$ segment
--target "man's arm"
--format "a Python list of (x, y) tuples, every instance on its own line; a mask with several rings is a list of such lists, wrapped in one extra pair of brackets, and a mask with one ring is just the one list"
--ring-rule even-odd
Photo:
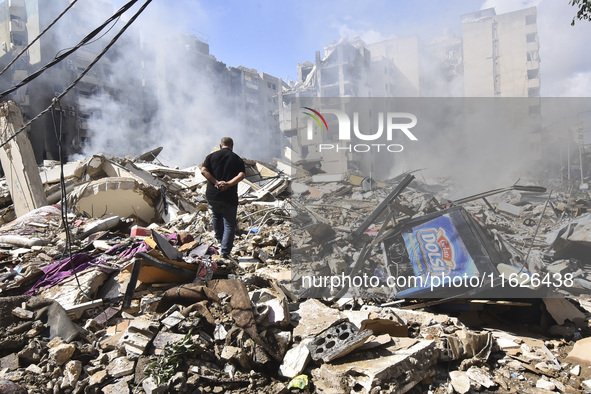
[(202, 166), (201, 170), (201, 174), (206, 178), (208, 182), (212, 183), (216, 188), (219, 188), (222, 182), (218, 181), (209, 171), (205, 166)]
[(224, 181), (219, 182), (219, 189), (223, 191), (224, 191), (233, 186), (237, 185), (240, 181), (244, 179), (245, 175), (245, 172), (241, 172), (231, 180), (226, 182)]
[(243, 172), (241, 172), (231, 180), (226, 182), (229, 188), (230, 187), (237, 185), (240, 181), (244, 179), (245, 175), (245, 173)]

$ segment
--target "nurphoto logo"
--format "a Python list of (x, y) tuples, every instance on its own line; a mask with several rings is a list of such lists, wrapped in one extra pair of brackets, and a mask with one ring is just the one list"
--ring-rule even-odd
[[(413, 113), (399, 112), (377, 112), (377, 131), (363, 130), (360, 126), (360, 119), (359, 112), (353, 112), (353, 122), (345, 111), (333, 109), (323, 109), (322, 113), (335, 116), (338, 124), (337, 133), (339, 142), (350, 142), (353, 136), (357, 140), (374, 143), (344, 144), (333, 144), (334, 136), (328, 137), (328, 133), (332, 133), (324, 116), (318, 111), (309, 107), (303, 107), (306, 111), (302, 112), (308, 116), (306, 135), (308, 140), (314, 140), (314, 128), (318, 127), (326, 133), (322, 137), (323, 142), (318, 145), (318, 152), (333, 150), (338, 151), (344, 151), (361, 153), (386, 151), (391, 152), (402, 152), (404, 148), (402, 144), (391, 143), (394, 139), (403, 135), (411, 141), (415, 141), (419, 139), (409, 130), (418, 124), (417, 118)], [(369, 124), (369, 119), (361, 119), (362, 125)]]

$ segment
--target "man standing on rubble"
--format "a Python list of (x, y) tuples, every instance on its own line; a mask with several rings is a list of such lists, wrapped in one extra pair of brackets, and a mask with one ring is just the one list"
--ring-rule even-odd
[(238, 201), (238, 184), (245, 176), (245, 166), (243, 161), (238, 155), (233, 152), (233, 140), (229, 137), (221, 138), (220, 149), (208, 155), (205, 159), (202, 165), (201, 172), (208, 182), (207, 186), (206, 197), (212, 212), (212, 220), (216, 238), (221, 245), (221, 254), (223, 258), (229, 258), (233, 247), (235, 231), (237, 222), (236, 221)]

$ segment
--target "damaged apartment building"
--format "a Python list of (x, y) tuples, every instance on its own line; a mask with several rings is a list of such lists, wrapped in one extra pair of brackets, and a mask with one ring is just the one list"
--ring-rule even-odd
[[(91, 117), (101, 117), (100, 109), (88, 105), (90, 97), (103, 94), (119, 98), (120, 102), (132, 109), (142, 108), (141, 96), (128, 95), (109, 80), (112, 57), (106, 56), (90, 70), (60, 103), (59, 109), (55, 109), (53, 115), (61, 115), (64, 140), (64, 149), (67, 154), (80, 152), (84, 144), (91, 136), (88, 121)], [(96, 18), (107, 19), (112, 13), (112, 7), (109, 3), (98, 1), (88, 5), (77, 5), (60, 21), (33, 43), (27, 51), (7, 72), (6, 76), (2, 80), (2, 90), (10, 88), (54, 59), (65, 48), (69, 48), (75, 45), (75, 37), (87, 35), (90, 23), (89, 14)], [(7, 0), (0, 4), (0, 39), (2, 46), (0, 53), (0, 64), (3, 68), (35, 38), (60, 12), (68, 6), (69, 1), (41, 1)], [(57, 64), (35, 80), (8, 96), (20, 106), (26, 120), (31, 119), (47, 107), (53, 98), (61, 94), (66, 88), (91, 62), (102, 49), (95, 43), (91, 43), (80, 48), (65, 60)], [(37, 162), (58, 158), (57, 138), (54, 128), (52, 116), (46, 115), (32, 125), (29, 135), (33, 145)], [(112, 53), (117, 54), (117, 44)], [(140, 87), (140, 80), (135, 83)]]
[[(537, 33), (536, 8), (533, 7), (499, 15), (491, 8), (459, 16), (462, 22), (462, 37), (455, 36), (451, 30), (446, 30), (443, 35), (424, 41), (417, 36), (394, 38), (371, 44), (364, 43), (361, 39), (343, 40), (325, 46), (323, 57), (318, 50), (314, 62), (307, 61), (298, 65), (298, 79), (284, 95), (284, 105), (281, 112), (281, 129), (291, 142), (284, 155), (291, 161), (309, 161), (324, 166), (318, 171), (331, 172), (344, 172), (348, 170), (361, 170), (366, 173), (374, 172), (375, 168), (359, 163), (348, 150), (318, 152), (319, 143), (333, 144), (338, 140), (336, 134), (326, 133), (315, 139), (306, 138), (307, 117), (303, 123), (297, 119), (302, 100), (310, 98), (399, 98), (450, 97), (495, 98), (503, 97), (526, 98), (527, 104), (518, 106), (521, 112), (514, 115), (541, 123), (539, 42)], [(537, 129), (528, 131), (528, 149), (534, 158), (540, 159), (542, 150), (541, 124)], [(334, 117), (327, 115), (327, 122)], [(375, 117), (369, 109), (368, 114)]]
[[(158, 115), (164, 100), (178, 96), (179, 64), (194, 77), (207, 82), (215, 93), (229, 98), (239, 122), (244, 125), (246, 134), (268, 139), (272, 148), (271, 157), (279, 155), (282, 136), (279, 130), (278, 110), (282, 91), (286, 84), (280, 79), (265, 73), (244, 67), (229, 67), (211, 54), (207, 38), (193, 34), (178, 34), (160, 37), (171, 56), (162, 56), (154, 43), (141, 41), (138, 29), (131, 28), (110, 49), (60, 101), (60, 106), (31, 125), (29, 133), (37, 162), (58, 159), (57, 141), (53, 118), (60, 114), (63, 149), (66, 156), (84, 152), (84, 148), (92, 145), (94, 138), (108, 139), (113, 130), (107, 126), (112, 123), (105, 109), (106, 104), (125, 114), (125, 119), (117, 120), (139, 137), (150, 127), (160, 127), (163, 121)], [(94, 28), (114, 14), (113, 5), (105, 1), (96, 1), (91, 4), (76, 4), (50, 29), (39, 38), (8, 70), (0, 83), (0, 90), (5, 91), (40, 69), (66, 50), (73, 47)], [(0, 68), (4, 68), (70, 4), (68, 0), (6, 0), (0, 3)], [(107, 34), (103, 39), (83, 45), (65, 59), (47, 70), (39, 77), (4, 98), (13, 100), (19, 105), (26, 121), (34, 117), (50, 105), (54, 97), (60, 95), (91, 63), (103, 49), (111, 37)]]

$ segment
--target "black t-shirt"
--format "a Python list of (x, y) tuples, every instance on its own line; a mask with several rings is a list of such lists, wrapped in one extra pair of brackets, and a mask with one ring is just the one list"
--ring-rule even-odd
[[(245, 166), (243, 160), (236, 154), (226, 147), (208, 155), (205, 159), (202, 165), (219, 181), (230, 181), (241, 172), (245, 172)], [(206, 197), (209, 202), (224, 202), (238, 205), (238, 185), (233, 186), (224, 191), (219, 190), (212, 184), (209, 181), (207, 185)]]

